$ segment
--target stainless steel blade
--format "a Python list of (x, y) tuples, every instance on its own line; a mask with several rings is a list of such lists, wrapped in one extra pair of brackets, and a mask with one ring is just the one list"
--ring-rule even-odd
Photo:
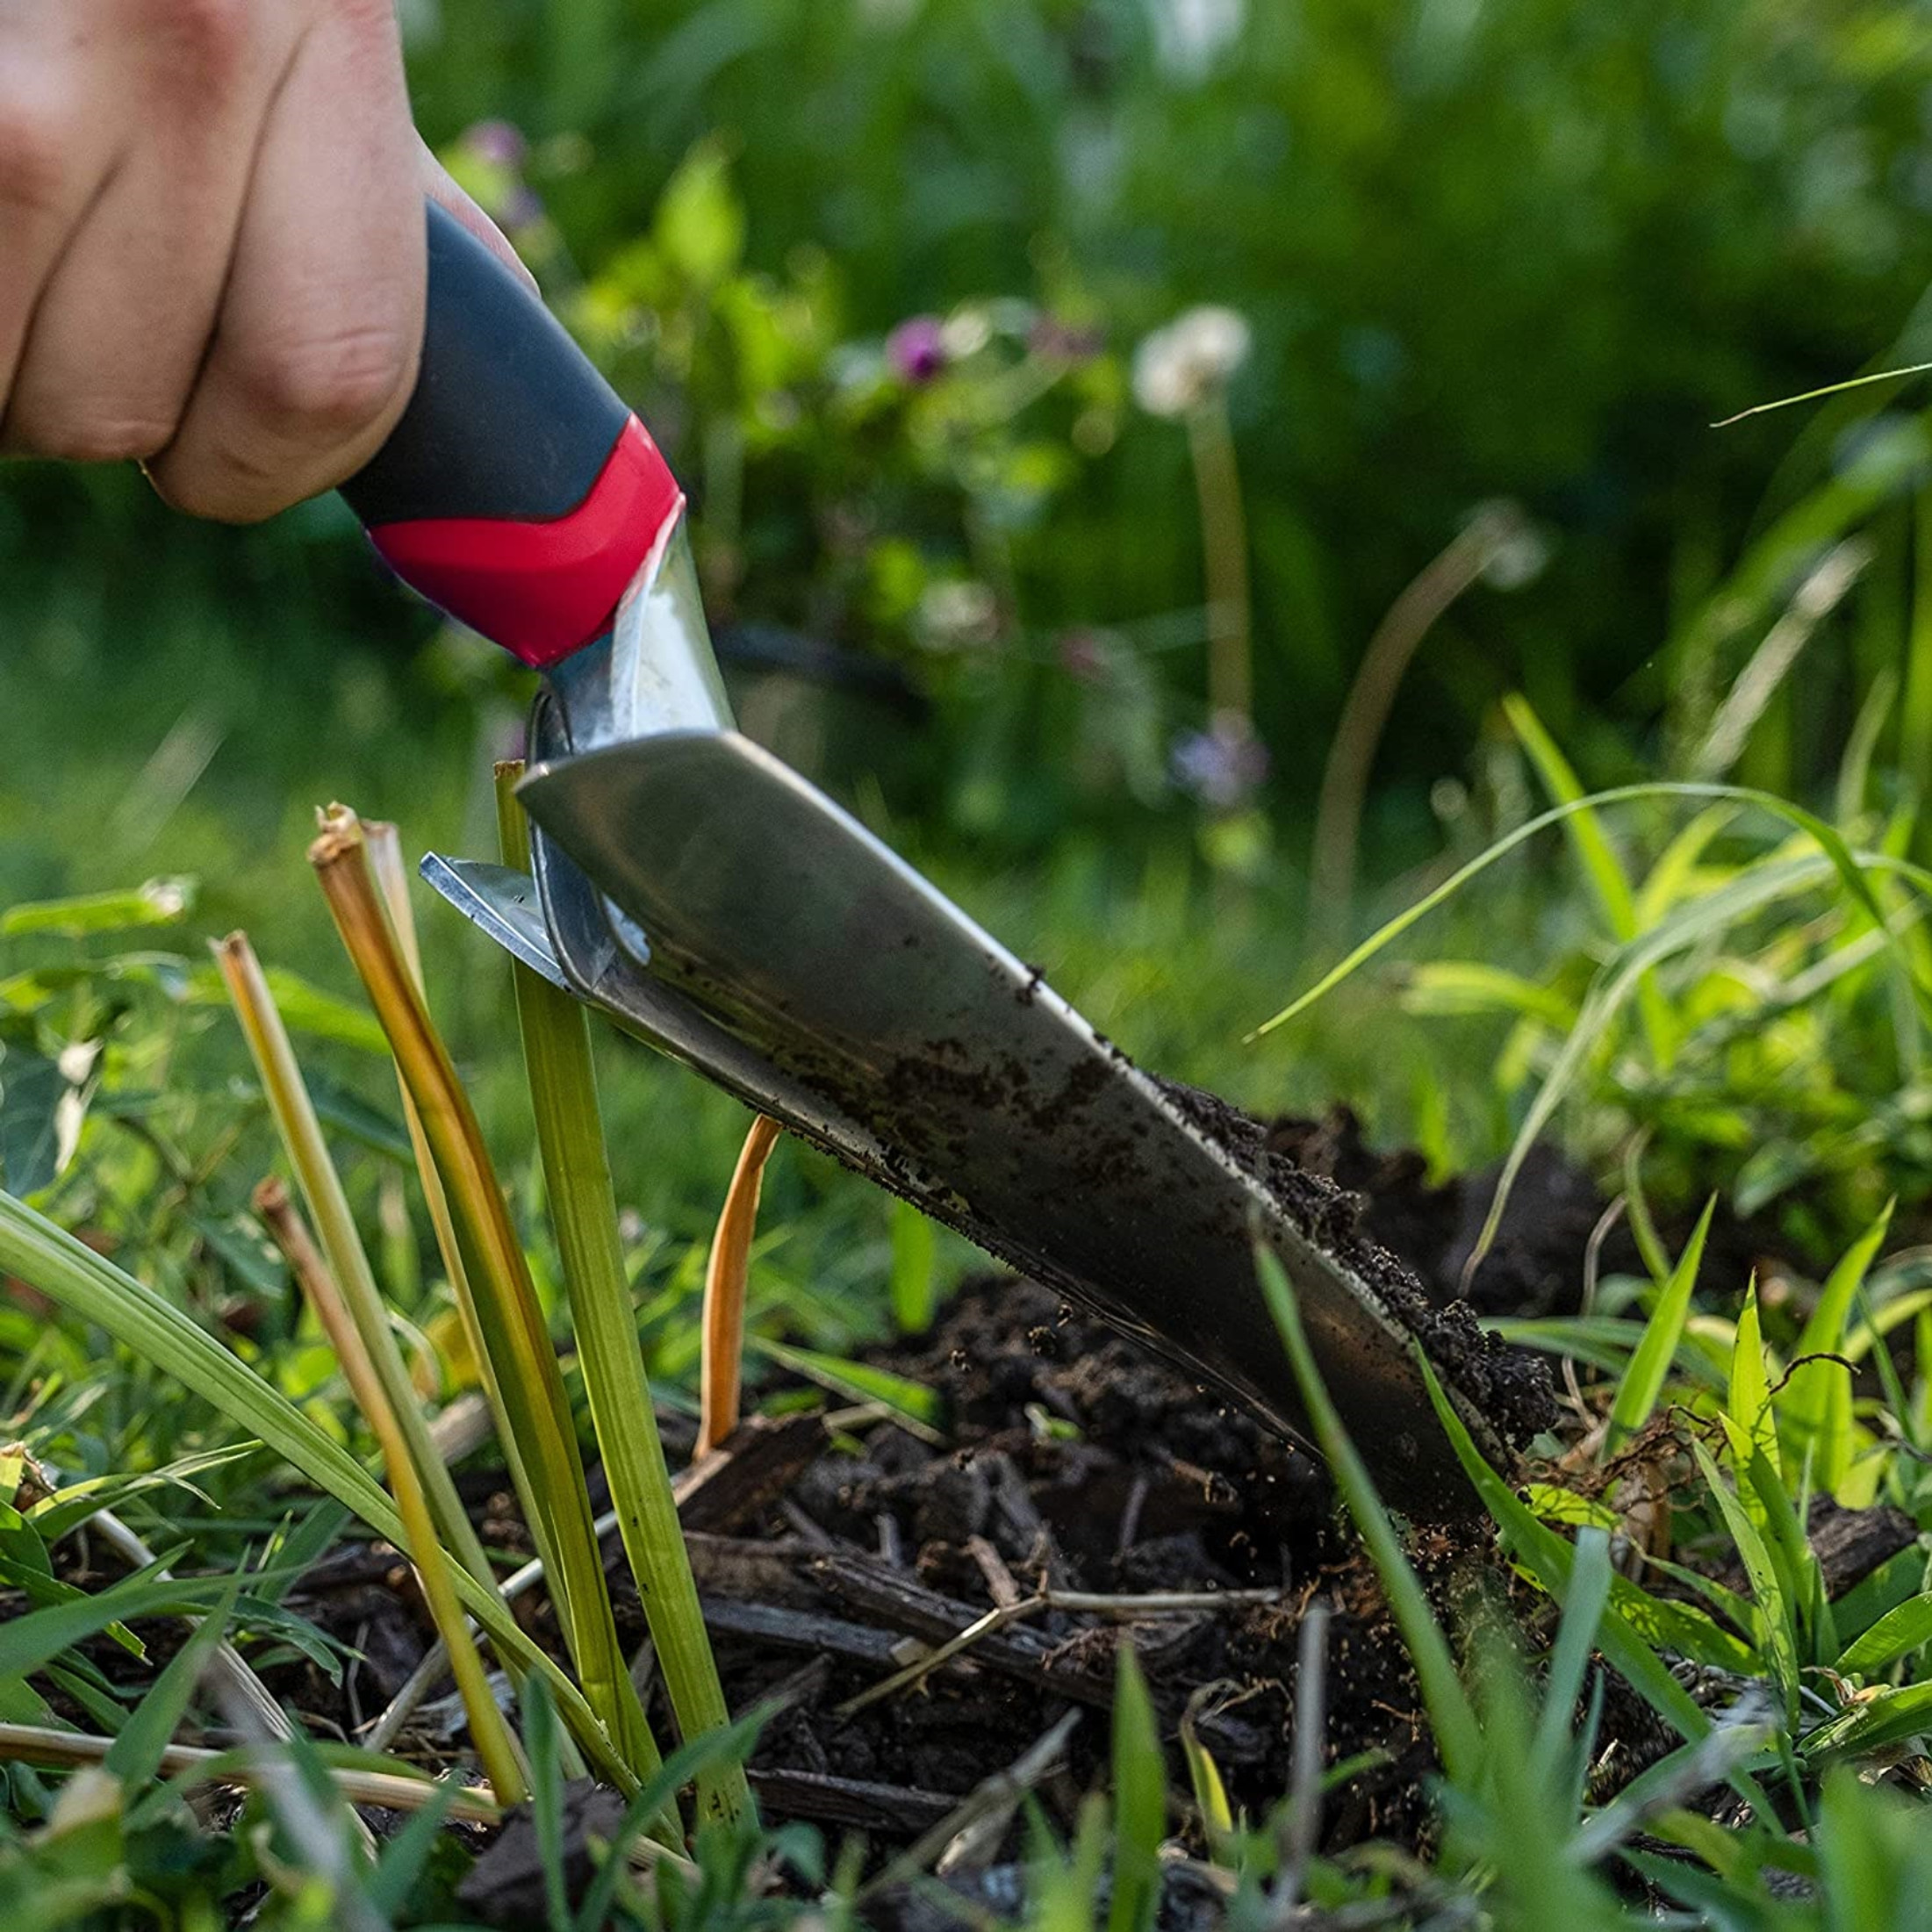
[[(539, 880), (559, 961), (571, 982), (663, 1044), (665, 1011), (710, 1031), (672, 1050), (1024, 1271), (1083, 1301), (1203, 1379), (1222, 1385), (1283, 1432), (1306, 1435), (1300, 1404), (1255, 1280), (1252, 1241), (1258, 1232), (1282, 1259), (1331, 1392), (1377, 1475), (1405, 1506), (1439, 1512), (1465, 1507), (1469, 1496), (1410, 1353), (1410, 1335), (1358, 1269), (1333, 1253), (1050, 988), (856, 822), (787, 767), (731, 730), (672, 729), (535, 766), (521, 794), (541, 833)], [(1457, 1398), (1479, 1443), (1499, 1453), (1484, 1417)], [(553, 715), (535, 749), (556, 748), (561, 734)], [(728, 1076), (718, 1034), (743, 1054)]]

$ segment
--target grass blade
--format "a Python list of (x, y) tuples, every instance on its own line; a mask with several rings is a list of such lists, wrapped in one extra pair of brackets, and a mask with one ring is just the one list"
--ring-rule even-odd
[(1714, 1196), (1707, 1203), (1682, 1253), (1664, 1283), (1629, 1366), (1619, 1384), (1605, 1440), (1605, 1455), (1612, 1454), (1648, 1419), (1656, 1405), (1684, 1332), (1694, 1287), (1716, 1203)]
[[(182, 1312), (20, 1201), (0, 1192), (0, 1271), (17, 1275), (76, 1317), (98, 1327), (219, 1411), (414, 1560), (409, 1535), (391, 1500), (352, 1455)], [(521, 1628), (497, 1595), (459, 1569), (455, 1582), (464, 1604), (501, 1652), (525, 1670), (541, 1672), (600, 1773), (629, 1790), (636, 1781), (577, 1686)], [(192, 1596), (185, 1585), (176, 1584), (177, 1595)]]
[(1149, 1932), (1158, 1910), (1160, 1892), (1160, 1847), (1166, 1826), (1166, 1770), (1153, 1704), (1131, 1646), (1124, 1643), (1118, 1649), (1112, 1729), (1112, 1778), (1115, 1809), (1115, 1863), (1107, 1932)]
[[(592, 1418), (625, 1549), (640, 1591), (680, 1733), (688, 1742), (728, 1727), (729, 1716), (703, 1620), (645, 1371), (624, 1261), (586, 1016), (577, 1002), (521, 965), (514, 966), (516, 1001), (547, 1197), (558, 1246)], [(743, 1765), (729, 1756), (705, 1760), (698, 1793), (701, 1817), (732, 1819), (754, 1811)], [(497, 796), (506, 863), (528, 865), (529, 832), (513, 789), (517, 766), (499, 767)]]
[(1458, 1782), (1478, 1778), (1483, 1752), (1481, 1723), (1458, 1675), (1449, 1645), (1417, 1576), (1402, 1549), (1394, 1525), (1326, 1390), (1302, 1325), (1294, 1292), (1279, 1260), (1265, 1246), (1257, 1246), (1257, 1263), (1262, 1290), (1290, 1361), (1313, 1432), (1373, 1561), (1416, 1671), (1445, 1768)]

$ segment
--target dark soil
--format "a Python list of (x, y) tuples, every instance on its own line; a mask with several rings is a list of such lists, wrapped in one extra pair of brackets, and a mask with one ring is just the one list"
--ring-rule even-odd
[[(1234, 1806), (1262, 1816), (1283, 1796), (1312, 1686), (1296, 1660), (1317, 1608), (1323, 1763), (1369, 1756), (1325, 1804), (1320, 1841), (1331, 1852), (1374, 1836), (1426, 1846), (1432, 1752), (1418, 1689), (1373, 1571), (1337, 1515), (1327, 1475), (1318, 1463), (1044, 1288), (1002, 1275), (969, 1284), (929, 1334), (873, 1357), (938, 1394), (947, 1418), (943, 1442), (923, 1441), (889, 1420), (799, 1416), (748, 1426), (682, 1497), (690, 1547), (733, 1710), (777, 1700), (751, 1766), (765, 1816), (811, 1820), (833, 1840), (861, 1833), (875, 1872), (1074, 1713), (1063, 1752), (1034, 1793), (1061, 1829), (1105, 1772), (1117, 1652), (1132, 1643), (1172, 1749), (1186, 1719), (1217, 1762)], [(1381, 1255), (1359, 1228), (1404, 1259), (1376, 1261), (1378, 1287), (1400, 1278), (1403, 1316), (1469, 1381), (1483, 1375), (1516, 1434), (1547, 1418), (1547, 1384), (1487, 1342), (1453, 1290), (1489, 1196), (1483, 1181), (1431, 1187), (1416, 1156), (1375, 1153), (1348, 1113), (1262, 1125), (1214, 1104), (1213, 1126), (1313, 1226), (1355, 1255)], [(351, 1735), (379, 1711), (420, 1656), (430, 1635), (405, 1565), (381, 1547), (341, 1547), (302, 1580), (289, 1604), (361, 1653), (342, 1688), (299, 1659), (267, 1671), (272, 1688), (321, 1734)], [(1573, 1307), (1601, 1203), (1566, 1169), (1533, 1167), (1476, 1287), (1484, 1306)], [(1129, 1617), (1036, 1605), (913, 1684), (850, 1709), (928, 1646), (1041, 1591), (1196, 1598), (1175, 1612)], [(1510, 1601), (1512, 1582), (1481, 1530), (1419, 1532), (1411, 1553), (1440, 1610), (1463, 1619), (1474, 1603)], [(465, 1904), (499, 1924), (530, 1922), (529, 1858), (514, 1826), (464, 1890)], [(1648, 1712), (1610, 1684), (1600, 1742), (1617, 1737), (1627, 1777), (1668, 1748)], [(984, 1905), (1010, 1886), (1013, 1830), (995, 1833), (956, 1882)], [(460, 1721), (428, 1706), (400, 1748), (428, 1765), (462, 1757)], [(516, 1548), (525, 1540), (499, 1477), (469, 1490), (492, 1545)], [(645, 1622), (612, 1539), (621, 1634), (642, 1645)], [(930, 1907), (898, 1892), (878, 1901), (868, 1922), (912, 1928)], [(1208, 1901), (1175, 1896), (1170, 1923), (1211, 1923)], [(652, 1686), (652, 1720), (674, 1735), (660, 1685)], [(530, 1602), (532, 1628), (554, 1643), (548, 1610)], [(675, 1462), (686, 1423), (664, 1418)]]
[[(1462, 1392), (1483, 1411), (1502, 1440), (1520, 1447), (1553, 1424), (1557, 1414), (1547, 1360), (1499, 1342), (1479, 1327), (1476, 1310), (1456, 1292), (1431, 1294), (1418, 1273), (1411, 1242), (1427, 1242), (1431, 1210), (1451, 1194), (1424, 1187), (1421, 1159), (1412, 1153), (1377, 1162), (1365, 1154), (1354, 1116), (1339, 1110), (1324, 1124), (1290, 1117), (1267, 1124), (1205, 1091), (1163, 1081), (1164, 1089), (1196, 1124), (1230, 1151), (1272, 1194), (1298, 1226), (1356, 1272)], [(1383, 1204), (1383, 1227), (1364, 1214), (1372, 1203)], [(1353, 1179), (1335, 1169), (1347, 1154)], [(1326, 1164), (1311, 1156), (1318, 1153), (1332, 1156)]]

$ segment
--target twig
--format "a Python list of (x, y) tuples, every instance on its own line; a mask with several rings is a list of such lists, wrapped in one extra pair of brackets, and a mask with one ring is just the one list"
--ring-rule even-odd
[(1301, 1899), (1310, 1864), (1318, 1847), (1322, 1812), (1322, 1775), (1325, 1753), (1328, 1606), (1312, 1600), (1305, 1606), (1298, 1634), (1289, 1803), (1283, 1828), (1283, 1860), (1278, 1889), (1277, 1920)]
[(1221, 1609), (1231, 1606), (1279, 1601), (1281, 1591), (1273, 1588), (1241, 1591), (1164, 1592), (1129, 1595), (1045, 1590), (1009, 1605), (996, 1605), (914, 1663), (837, 1706), (834, 1714), (845, 1720), (873, 1703), (917, 1684), (934, 1670), (1009, 1625), (1043, 1611), (1084, 1612), (1127, 1620)]
[(1002, 1832), (1016, 1806), (1063, 1757), (1067, 1742), (1084, 1713), (1078, 1708), (1068, 1710), (1009, 1765), (985, 1778), (954, 1810), (923, 1834), (862, 1887), (852, 1903), (859, 1908), (882, 1892), (930, 1868), (939, 1873), (969, 1868), (969, 1861)]
[(783, 1130), (777, 1121), (759, 1115), (748, 1131), (719, 1218), (707, 1268), (703, 1303), (701, 1366), (701, 1420), (696, 1452), (700, 1454), (720, 1445), (737, 1426), (740, 1411), (744, 1315), (750, 1255), (765, 1164)]
[[(115, 1740), (45, 1727), (0, 1721), (0, 1760), (63, 1770), (104, 1763)], [(327, 1773), (348, 1804), (401, 1812), (418, 1811), (440, 1799), (450, 1787), (446, 1784), (402, 1774), (330, 1767)], [(247, 1789), (259, 1788), (269, 1779), (269, 1769), (240, 1753), (170, 1744), (162, 1754), (159, 1772), (171, 1778), (200, 1773), (206, 1781)], [(504, 1810), (490, 1785), (457, 1785), (447, 1814), (458, 1822), (491, 1826), (501, 1822)], [(646, 1836), (634, 1841), (628, 1856), (646, 1870), (665, 1864), (694, 1877), (696, 1869), (690, 1861)]]

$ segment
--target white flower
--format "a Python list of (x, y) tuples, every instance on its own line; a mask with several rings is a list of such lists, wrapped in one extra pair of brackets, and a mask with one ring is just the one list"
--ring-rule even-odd
[(1133, 391), (1142, 408), (1157, 416), (1171, 418), (1186, 415), (1226, 383), (1247, 359), (1252, 345), (1252, 332), (1245, 319), (1231, 308), (1212, 305), (1195, 307), (1144, 339), (1136, 350), (1133, 369)]
[(1205, 76), (1239, 39), (1247, 21), (1247, 0), (1152, 0), (1152, 11), (1159, 61), (1167, 72), (1183, 81), (1196, 81)]

